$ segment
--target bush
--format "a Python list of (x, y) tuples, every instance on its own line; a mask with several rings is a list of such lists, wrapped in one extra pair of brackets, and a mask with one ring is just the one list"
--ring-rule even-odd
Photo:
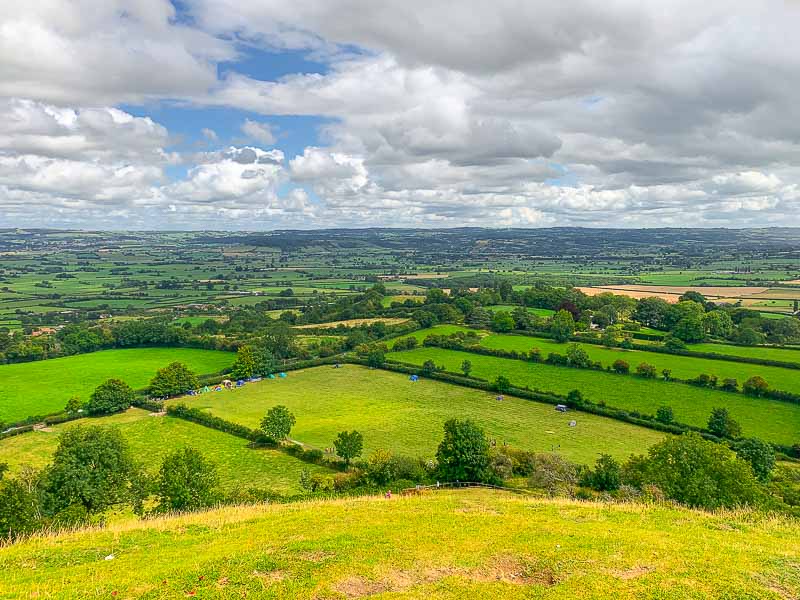
[(626, 374), (630, 372), (630, 367), (628, 363), (620, 359), (616, 359), (612, 365), (612, 369), (619, 374)]
[(723, 380), (722, 386), (720, 386), (722, 390), (732, 392), (738, 391), (738, 381), (734, 378), (727, 378)]
[(674, 422), (674, 414), (673, 409), (669, 406), (662, 406), (657, 409), (655, 417), (658, 422), (668, 424)]
[(511, 383), (507, 377), (500, 375), (495, 380), (493, 384), (494, 390), (501, 393), (506, 393), (512, 388)]
[(656, 370), (655, 366), (647, 363), (641, 363), (637, 366), (636, 371), (637, 375), (645, 378), (654, 379), (656, 378)]
[(771, 445), (757, 438), (749, 438), (737, 443), (734, 447), (737, 456), (750, 464), (756, 477), (762, 482), (766, 482), (775, 466), (776, 459), (774, 450)]
[(110, 414), (123, 411), (130, 407), (135, 399), (135, 394), (132, 388), (122, 381), (117, 379), (109, 379), (94, 390), (86, 407), (89, 414), (94, 415)]
[(750, 378), (743, 384), (742, 389), (743, 393), (752, 396), (761, 397), (767, 394), (769, 390), (769, 386), (763, 378), (759, 376), (755, 376)]
[(586, 485), (600, 491), (615, 491), (620, 488), (621, 480), (621, 466), (614, 458), (606, 454), (602, 454), (597, 460), (594, 470), (590, 471), (584, 479)]

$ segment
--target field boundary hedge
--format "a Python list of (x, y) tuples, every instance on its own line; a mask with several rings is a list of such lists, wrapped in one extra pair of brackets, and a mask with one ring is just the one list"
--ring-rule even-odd
[[(511, 350), (488, 348), (478, 345), (467, 345), (460, 343), (457, 339), (444, 336), (431, 336), (426, 337), (422, 346), (435, 347), (480, 355), (526, 362), (539, 363), (576, 369), (602, 371), (608, 373), (613, 373), (623, 376), (644, 377), (634, 372), (619, 373), (613, 370), (609, 364), (604, 368), (599, 361), (592, 361), (585, 366), (568, 364), (567, 356), (553, 352), (549, 353), (548, 356), (535, 359), (528, 353)], [(744, 395), (750, 397), (770, 399), (795, 404), (800, 404), (800, 394), (776, 389), (768, 389), (757, 395), (750, 395), (738, 389), (727, 389), (722, 386), (707, 384), (699, 378), (703, 375), (714, 375), (712, 374), (700, 374), (696, 379), (682, 379), (670, 376), (669, 382), (685, 384), (730, 393)], [(549, 360), (556, 356), (559, 360)]]

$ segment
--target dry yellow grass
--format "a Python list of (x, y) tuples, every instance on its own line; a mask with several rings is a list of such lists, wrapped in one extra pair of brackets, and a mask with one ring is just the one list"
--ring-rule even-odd
[(781, 599), (796, 598), (800, 590), (800, 525), (795, 521), (743, 512), (709, 514), (666, 506), (590, 503), (562, 500), (533, 499), (483, 490), (438, 491), (387, 500), (381, 497), (306, 502), (291, 505), (231, 507), (192, 515), (117, 523), (107, 527), (41, 535), (0, 549), (0, 598), (101, 598), (359, 598), (376, 596), (397, 598), (560, 599)]
[(303, 325), (293, 327), (297, 329), (335, 328), (339, 326), (352, 327), (356, 327), (362, 325), (367, 325), (379, 322), (382, 322), (387, 325), (395, 325), (407, 322), (410, 319), (400, 318), (369, 318), (365, 319), (354, 319), (337, 321), (315, 324)]

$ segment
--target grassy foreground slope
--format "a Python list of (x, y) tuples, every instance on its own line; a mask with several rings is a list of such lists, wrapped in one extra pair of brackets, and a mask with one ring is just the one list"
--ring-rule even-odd
[(209, 460), (216, 464), (221, 486), (227, 489), (257, 487), (266, 488), (283, 493), (298, 493), (300, 473), (305, 468), (313, 473), (329, 471), (322, 467), (306, 463), (277, 450), (248, 448), (248, 442), (240, 438), (172, 417), (155, 417), (142, 410), (133, 408), (123, 413), (106, 417), (72, 421), (44, 431), (36, 431), (0, 440), (0, 461), (8, 464), (12, 473), (27, 465), (40, 469), (49, 463), (57, 446), (60, 431), (79, 425), (117, 426), (129, 444), (135, 458), (151, 473), (156, 473), (165, 455), (184, 446), (192, 446), (202, 451)]
[(462, 490), (425, 493), (421, 496), (318, 501), (288, 505), (232, 507), (199, 514), (115, 524), (108, 528), (37, 537), (0, 549), (0, 597), (117, 598), (275, 598), (286, 599), (388, 597), (396, 598), (557, 599), (768, 599), (795, 598), (800, 591), (800, 525), (794, 521), (742, 513), (710, 514), (662, 506), (608, 505), (561, 500), (528, 499), (500, 492)]
[(697, 388), (686, 384), (656, 380), (646, 380), (635, 376), (533, 363), (436, 348), (424, 347), (390, 354), (391, 359), (419, 365), (429, 359), (453, 372), (458, 372), (463, 359), (469, 359), (473, 366), (472, 375), (492, 381), (499, 375), (506, 376), (513, 384), (565, 394), (574, 389), (579, 389), (587, 400), (597, 403), (604, 402), (609, 406), (653, 415), (662, 404), (673, 407), (676, 421), (697, 426), (705, 426), (713, 407), (727, 407), (733, 418), (742, 425), (744, 435), (784, 444), (795, 444), (800, 438), (800, 405), (750, 397), (721, 391)]
[(0, 421), (8, 422), (25, 418), (29, 416), (47, 414), (62, 410), (70, 396), (77, 396), (86, 401), (96, 386), (111, 377), (124, 380), (135, 389), (145, 387), (159, 369), (174, 361), (183, 362), (198, 374), (214, 373), (231, 366), (235, 359), (235, 354), (220, 351), (186, 348), (139, 348), (133, 349), (108, 350), (62, 358), (0, 366)]
[[(297, 421), (291, 433), (292, 438), (318, 448), (329, 447), (339, 431), (355, 429), (364, 434), (365, 456), (375, 449), (381, 448), (401, 454), (433, 457), (442, 438), (444, 421), (451, 417), (472, 418), (485, 429), (488, 436), (518, 448), (540, 451), (556, 449), (571, 460), (592, 464), (599, 454), (605, 452), (619, 458), (643, 452), (664, 437), (660, 433), (610, 419), (581, 413), (558, 414), (552, 406), (511, 397), (498, 402), (494, 394), (424, 379), (413, 383), (405, 375), (346, 364), (343, 368), (322, 367), (290, 372), (286, 379), (267, 380), (234, 390), (171, 401), (209, 410), (215, 415), (255, 428), (272, 405), (284, 404), (293, 412)], [(568, 426), (572, 419), (578, 420), (576, 428)]]

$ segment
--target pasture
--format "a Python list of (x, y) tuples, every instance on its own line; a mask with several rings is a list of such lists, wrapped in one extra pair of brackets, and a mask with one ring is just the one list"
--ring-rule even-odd
[[(584, 343), (579, 345), (593, 361), (600, 361), (604, 367), (610, 365), (616, 360), (623, 360), (629, 364), (632, 373), (640, 363), (648, 363), (655, 366), (659, 375), (664, 368), (672, 371), (672, 377), (683, 379), (693, 378), (703, 373), (718, 376), (720, 384), (726, 378), (736, 379), (740, 385), (750, 377), (758, 375), (766, 379), (771, 387), (800, 394), (800, 370), (736, 362), (638, 350), (628, 350)], [(493, 334), (481, 338), (480, 345), (488, 348), (522, 352), (528, 352), (535, 347), (540, 349), (543, 359), (550, 353), (566, 354), (571, 343), (559, 343), (550, 339), (518, 335)], [(795, 352), (796, 360), (800, 358), (800, 353)]]
[(672, 406), (676, 421), (704, 428), (713, 407), (725, 407), (742, 426), (744, 435), (784, 444), (793, 444), (800, 441), (800, 405), (750, 397), (721, 391), (699, 388), (684, 384), (659, 380), (647, 380), (633, 376), (520, 361), (435, 348), (418, 348), (391, 354), (392, 359), (418, 365), (430, 360), (452, 372), (459, 372), (462, 361), (469, 358), (473, 366), (472, 375), (493, 382), (500, 374), (506, 377), (515, 385), (565, 394), (574, 389), (580, 390), (585, 398), (595, 403), (604, 402), (607, 406), (653, 415), (661, 405)]
[(0, 365), (0, 421), (11, 422), (35, 415), (47, 415), (62, 410), (70, 397), (77, 396), (86, 401), (96, 386), (110, 378), (120, 378), (136, 389), (143, 388), (149, 383), (157, 370), (174, 361), (183, 362), (198, 374), (216, 373), (231, 366), (236, 358), (232, 353), (208, 350), (185, 348), (138, 348), (130, 349), (109, 350), (49, 360), (5, 365)]
[(37, 536), (0, 549), (0, 597), (118, 598), (357, 598), (366, 597), (524, 600), (530, 598), (591, 600), (611, 598), (706, 599), (772, 599), (796, 597), (800, 587), (796, 574), (796, 557), (800, 552), (800, 525), (794, 520), (734, 512), (714, 514), (661, 505), (578, 502), (566, 499), (538, 499), (485, 490), (435, 491), (412, 496), (346, 498), (280, 505), (228, 507), (200, 513), (110, 524), (107, 528)]
[[(282, 403), (296, 415), (297, 422), (291, 433), (293, 439), (317, 448), (329, 447), (339, 431), (355, 429), (364, 434), (365, 456), (374, 449), (384, 449), (401, 454), (432, 457), (442, 437), (442, 425), (449, 417), (471, 418), (482, 426), (489, 437), (527, 450), (546, 451), (557, 450), (572, 460), (591, 464), (602, 451), (620, 458), (644, 451), (662, 438), (662, 434), (609, 419), (576, 412), (564, 414), (556, 412), (553, 406), (511, 397), (497, 402), (494, 394), (429, 380), (411, 382), (405, 375), (346, 364), (342, 369), (322, 367), (290, 372), (287, 379), (266, 380), (237, 389), (170, 401), (208, 410), (217, 416), (255, 428), (269, 408)], [(569, 420), (577, 419), (577, 427), (569, 427)]]
[(255, 487), (266, 488), (287, 494), (299, 492), (299, 479), (302, 468), (306, 468), (313, 473), (330, 472), (323, 467), (308, 464), (277, 450), (269, 449), (250, 449), (246, 440), (177, 418), (150, 416), (147, 411), (133, 408), (123, 413), (100, 418), (83, 419), (62, 424), (43, 431), (35, 431), (0, 440), (0, 463), (8, 463), (12, 474), (25, 466), (41, 468), (49, 463), (58, 444), (59, 432), (77, 425), (98, 425), (118, 427), (128, 442), (135, 458), (151, 473), (156, 473), (165, 455), (184, 446), (192, 446), (202, 451), (206, 457), (216, 464), (221, 486), (228, 489)]
[(398, 325), (406, 322), (410, 319), (402, 318), (367, 318), (365, 319), (354, 319), (305, 325), (294, 326), (294, 329), (302, 330), (304, 329), (335, 328), (340, 326), (349, 327), (357, 327), (363, 325), (369, 325), (380, 322), (386, 325)]

